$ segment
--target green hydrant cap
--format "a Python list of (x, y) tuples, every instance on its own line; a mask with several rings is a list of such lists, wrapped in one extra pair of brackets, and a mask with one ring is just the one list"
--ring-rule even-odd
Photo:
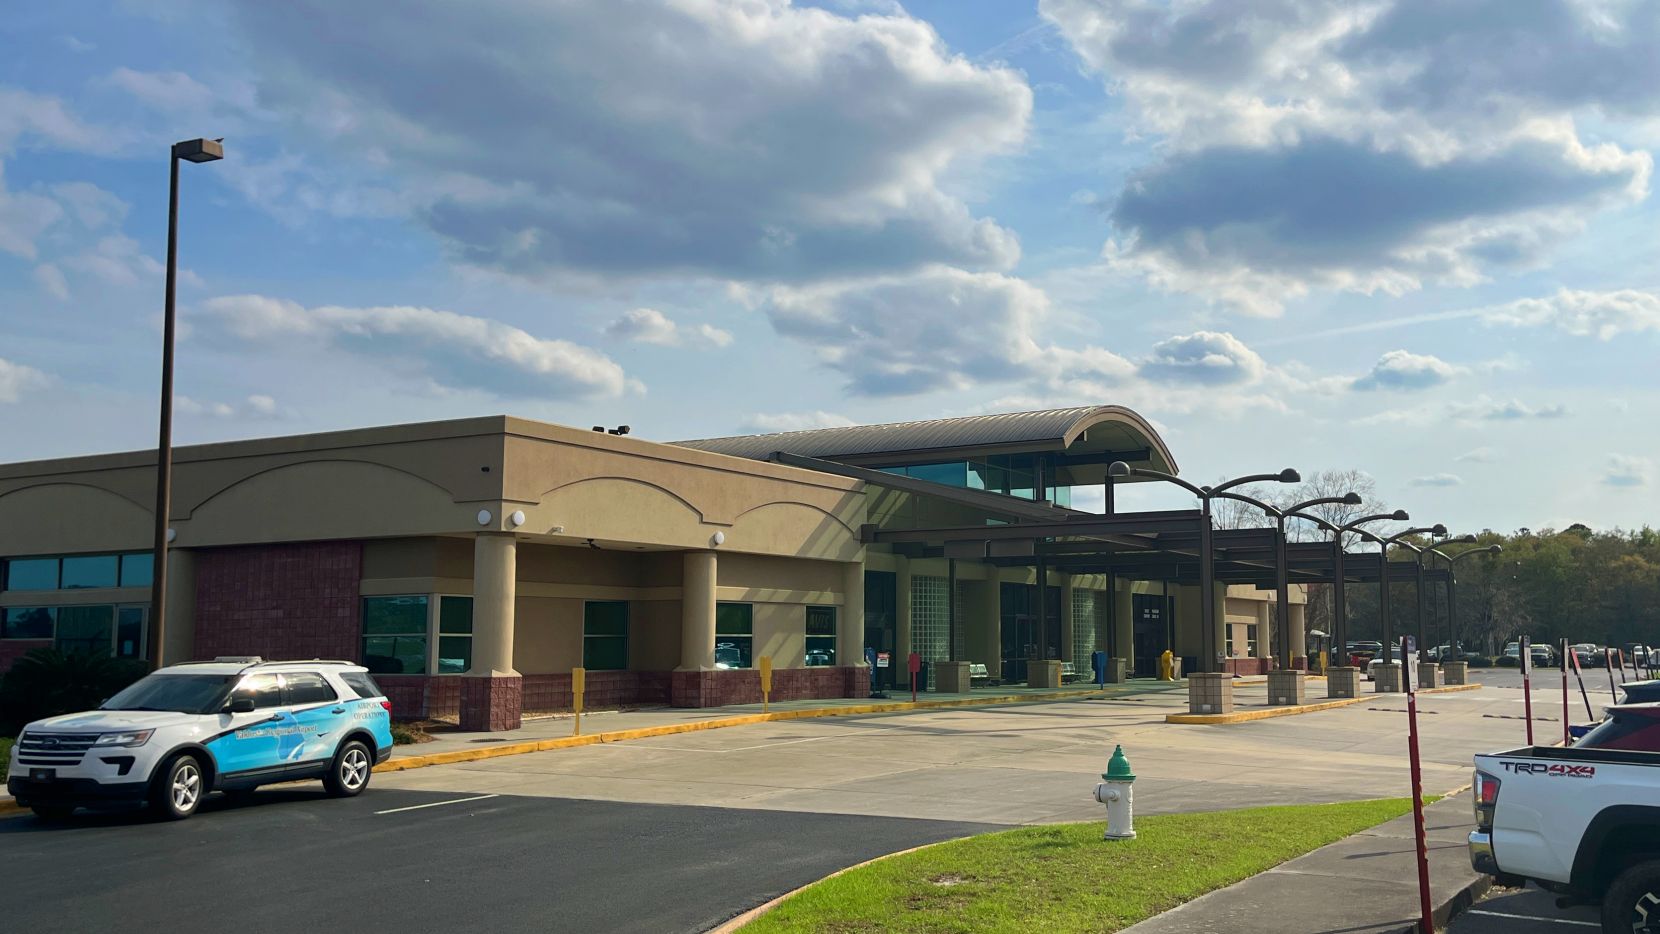
[(1107, 772), (1101, 776), (1106, 781), (1134, 782), (1136, 776), (1131, 771), (1131, 767), (1122, 749), (1122, 745), (1117, 745), (1113, 754), (1110, 759)]

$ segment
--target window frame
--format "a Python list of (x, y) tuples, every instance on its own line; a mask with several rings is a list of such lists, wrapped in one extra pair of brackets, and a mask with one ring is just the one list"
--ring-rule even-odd
[[(752, 670), (755, 664), (754, 647), (754, 603), (745, 601), (716, 601), (715, 644), (717, 648), (723, 640), (745, 640), (748, 644), (748, 650), (742, 654), (747, 656), (747, 663), (730, 670)], [(723, 633), (721, 627), (721, 607), (745, 607), (748, 625), (745, 633)]]
[(418, 634), (413, 631), (390, 633), (386, 632), (370, 634), (367, 630), (369, 601), (382, 600), (410, 600), (419, 599), (424, 601), (422, 629), (418, 635), (424, 640), (421, 653), (422, 671), (370, 671), (375, 674), (431, 676), (435, 665), (436, 642), (432, 635), (436, 625), (436, 609), (438, 601), (433, 593), (404, 593), (400, 594), (376, 594), (360, 596), (358, 632), (359, 661), (368, 668), (367, 642), (371, 639), (390, 639), (415, 638)]
[[(0, 556), (0, 592), (33, 593), (46, 593), (96, 591), (122, 589), (134, 589), (152, 586), (154, 572), (152, 563), (149, 580), (143, 583), (124, 583), (122, 578), (124, 566), (129, 558), (140, 557), (151, 557), (154, 553), (147, 551), (116, 551), (104, 552)], [(109, 558), (116, 560), (114, 583), (104, 586), (64, 587), (64, 562), (67, 560)], [(11, 584), (12, 566), (18, 562), (54, 562), (53, 586), (42, 588), (17, 588)]]
[[(834, 605), (806, 605), (804, 617), (803, 667), (833, 667), (838, 664), (839, 643), (839, 608)], [(828, 665), (814, 664), (810, 661), (816, 640), (820, 645), (827, 639), (830, 646), (830, 661)], [(813, 618), (815, 611), (829, 614), (829, 634), (812, 632)]]
[[(476, 606), (475, 594), (436, 593), (429, 596), (429, 655), (427, 671), (432, 675), (460, 675), (472, 670), (474, 659), (474, 610)], [(463, 599), (469, 602), (468, 629), (467, 633), (444, 633), (442, 626), (442, 609), (444, 600)], [(441, 642), (444, 638), (464, 638), (468, 640), (467, 665), (461, 672), (440, 671), (440, 661), (442, 657)]]

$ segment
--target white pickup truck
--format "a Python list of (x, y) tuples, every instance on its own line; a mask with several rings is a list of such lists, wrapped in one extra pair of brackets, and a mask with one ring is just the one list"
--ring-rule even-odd
[(1476, 756), (1473, 792), (1477, 828), (1469, 836), (1470, 859), (1477, 871), (1493, 874), (1501, 884), (1517, 885), (1528, 879), (1559, 895), (1558, 906), (1600, 903), (1604, 932), (1660, 932), (1660, 753), (1553, 747), (1526, 747), (1507, 752)]

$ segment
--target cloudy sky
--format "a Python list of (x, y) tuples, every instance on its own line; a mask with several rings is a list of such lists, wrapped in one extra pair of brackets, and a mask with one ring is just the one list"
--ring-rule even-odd
[(1096, 403), (1130, 404), (1162, 427), (1187, 476), (1200, 481), (1282, 467), (1365, 469), (1391, 504), (1462, 529), (1660, 523), (1660, 209), (1650, 191), (1660, 135), (1660, 5), (1632, 0), (602, 0), (111, 2), (12, 5), (0, 28), (0, 340), (0, 431), (9, 461), (153, 445), (169, 142), (197, 136), (226, 137), (224, 162), (184, 166), (178, 438), (199, 441), (503, 412), (580, 426), (626, 423), (657, 440)]

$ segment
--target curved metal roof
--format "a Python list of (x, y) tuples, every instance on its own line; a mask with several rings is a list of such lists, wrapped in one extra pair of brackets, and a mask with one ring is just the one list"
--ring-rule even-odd
[(1065, 452), (1070, 454), (1111, 451), (1133, 452), (1146, 448), (1147, 455), (1132, 462), (1175, 473), (1176, 463), (1154, 428), (1136, 412), (1121, 406), (1105, 405), (776, 433), (674, 442), (681, 446), (747, 458), (764, 459), (776, 452), (854, 463), (917, 462), (931, 456), (946, 458), (974, 453)]

